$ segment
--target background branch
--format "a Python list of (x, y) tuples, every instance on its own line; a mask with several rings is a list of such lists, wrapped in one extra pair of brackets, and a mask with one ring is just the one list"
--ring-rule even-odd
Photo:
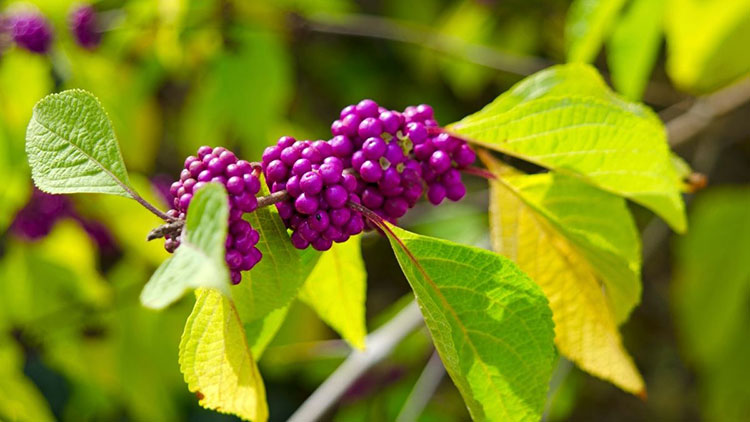
[(316, 390), (295, 412), (287, 422), (313, 422), (319, 420), (344, 394), (351, 386), (357, 380), (371, 368), (386, 358), (405, 337), (422, 325), (423, 319), (420, 311), (415, 301), (412, 301), (384, 325), (367, 336), (365, 351), (353, 351), (349, 356)]
[[(699, 98), (683, 113), (669, 120), (666, 124), (669, 142), (672, 147), (682, 144), (709, 126), (716, 118), (720, 117), (750, 101), (750, 77), (749, 77), (707, 96)], [(669, 108), (660, 114), (664, 116), (668, 116), (677, 109), (683, 109), (687, 106), (687, 102), (681, 102)], [(694, 100), (685, 100), (689, 102)]]
[(435, 351), (430, 358), (424, 369), (407, 398), (405, 403), (397, 417), (395, 422), (409, 422), (416, 421), (421, 414), (431, 398), (435, 393), (443, 378), (446, 372), (438, 353)]
[(459, 38), (440, 33), (424, 26), (371, 15), (357, 14), (335, 15), (323, 13), (319, 13), (306, 16), (296, 16), (300, 27), (316, 32), (382, 39), (412, 44), (463, 59), (469, 62), (494, 69), (518, 75), (527, 75), (547, 67), (555, 63), (541, 58), (508, 54), (487, 46), (467, 42)]

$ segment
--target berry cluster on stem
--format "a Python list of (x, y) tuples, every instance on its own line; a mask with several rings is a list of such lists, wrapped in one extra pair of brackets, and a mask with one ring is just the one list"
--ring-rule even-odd
[[(170, 187), (174, 208), (167, 213), (168, 217), (177, 220), (152, 233), (152, 237), (166, 237), (165, 248), (171, 252), (179, 246), (181, 226), (194, 192), (207, 182), (218, 182), (225, 186), (230, 198), (229, 232), (226, 244), (226, 260), (235, 284), (241, 282), (241, 272), (251, 269), (262, 257), (256, 246), (259, 235), (242, 216), (260, 206), (275, 205), (281, 218), (291, 232), (290, 241), (298, 249), (310, 247), (320, 251), (328, 250), (336, 242), (343, 242), (367, 229), (381, 229), (383, 220), (395, 224), (424, 195), (436, 206), (446, 199), (457, 201), (464, 197), (466, 191), (460, 171), (471, 171), (476, 155), (467, 142), (444, 131), (435, 120), (432, 108), (427, 105), (408, 107), (402, 112), (385, 109), (367, 98), (357, 104), (345, 107), (331, 127), (333, 137), (328, 140), (298, 140), (285, 135), (263, 152), (261, 164), (241, 160), (224, 148), (201, 147), (196, 155), (187, 158), (179, 180)], [(260, 189), (259, 171), (262, 171), (271, 194), (260, 198), (256, 197)]]

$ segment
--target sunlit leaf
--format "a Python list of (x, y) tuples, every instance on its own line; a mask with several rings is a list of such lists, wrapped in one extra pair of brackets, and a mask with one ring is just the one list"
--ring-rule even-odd
[(359, 235), (343, 243), (335, 243), (330, 250), (323, 252), (300, 292), (299, 298), (313, 308), (324, 321), (341, 334), (343, 338), (356, 348), (363, 349), (365, 345), (365, 337), (367, 333), (365, 323), (365, 301), (367, 276), (361, 254), (360, 239)]
[(217, 290), (206, 288), (196, 290), (197, 299), (193, 311), (187, 321), (180, 345), (179, 362), (189, 389), (197, 395), (201, 406), (224, 413), (232, 413), (246, 420), (257, 422), (265, 422), (268, 418), (268, 410), (263, 382), (246, 340), (245, 331), (231, 300)]
[(582, 180), (608, 191), (624, 196), (647, 207), (663, 218), (676, 230), (682, 233), (686, 228), (684, 205), (680, 196), (681, 183), (672, 163), (663, 125), (649, 109), (641, 105), (624, 101), (609, 90), (593, 68), (580, 64), (554, 67), (536, 74), (519, 83), (482, 110), (454, 124), (451, 129), (480, 145), (567, 174), (577, 176)]
[(569, 9), (565, 24), (565, 36), (568, 62), (592, 62), (596, 57), (620, 10), (625, 3), (625, 0), (574, 0)]
[(750, 0), (725, 0), (718, 2), (699, 0), (667, 0), (665, 28), (667, 43), (667, 72), (677, 86), (692, 93), (707, 93), (722, 87), (750, 72), (750, 55), (746, 54), (747, 46), (750, 42)]
[(540, 419), (555, 356), (552, 314), (542, 291), (509, 260), (489, 251), (419, 235), (388, 225), (389, 240), (400, 265), (413, 289), (436, 347), (449, 374), (461, 393), (474, 420), (499, 421), (536, 421)]
[(27, 129), (26, 140), (26, 149), (34, 181), (41, 190), (50, 193), (105, 193), (130, 196), (125, 189), (129, 184), (128, 176), (111, 123), (98, 100), (90, 93), (80, 90), (70, 90), (44, 97), (35, 107)]
[(607, 57), (614, 87), (628, 99), (637, 100), (641, 98), (650, 78), (652, 70), (657, 58), (662, 39), (663, 29), (663, 20), (665, 0), (633, 0), (618, 21), (607, 44)]
[(623, 199), (590, 186), (575, 178), (551, 173), (524, 176), (485, 155), (484, 161), (499, 177), (491, 182), (490, 221), (492, 244), (496, 251), (514, 260), (542, 289), (549, 299), (555, 325), (555, 342), (561, 354), (574, 362), (587, 372), (612, 382), (627, 391), (636, 394), (644, 393), (643, 380), (624, 347), (617, 327), (640, 300), (640, 247), (636, 227)]
[(141, 302), (144, 306), (155, 309), (162, 309), (180, 298), (189, 288), (205, 287), (214, 288), (229, 295), (229, 276), (224, 257), (229, 214), (227, 193), (219, 183), (210, 183), (195, 193), (188, 209), (186, 222), (183, 231), (181, 243), (172, 257), (167, 260), (158, 268), (144, 288), (141, 294)]
[(677, 325), (687, 361), (697, 370), (702, 402), (701, 410), (705, 420), (726, 421), (744, 420), (750, 412), (750, 392), (747, 387), (747, 381), (750, 376), (750, 339), (747, 328), (750, 323), (750, 309), (747, 302), (750, 297), (750, 199), (749, 187), (723, 187), (707, 191), (696, 200), (691, 215), (692, 226), (688, 235), (678, 240), (676, 258), (676, 275), (672, 293)]

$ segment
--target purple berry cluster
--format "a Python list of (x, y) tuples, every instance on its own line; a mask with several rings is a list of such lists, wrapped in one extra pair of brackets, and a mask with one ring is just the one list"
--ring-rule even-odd
[(360, 233), (364, 227), (363, 217), (358, 213), (352, 212), (347, 206), (348, 201), (360, 202), (356, 194), (357, 178), (350, 172), (343, 171), (350, 166), (350, 158), (353, 148), (351, 144), (334, 139), (327, 141), (296, 141), (293, 137), (284, 136), (278, 140), (277, 144), (266, 148), (262, 157), (262, 165), (267, 184), (272, 192), (286, 191), (290, 199), (275, 204), (279, 213), (288, 228), (292, 229), (291, 241), (296, 248), (303, 249), (311, 245), (315, 249), (321, 251), (329, 250), (334, 242), (345, 242), (350, 236)]
[[(170, 188), (174, 208), (166, 212), (170, 217), (184, 219), (194, 194), (208, 182), (216, 182), (224, 185), (230, 198), (229, 231), (226, 241), (226, 250), (225, 259), (230, 270), (232, 283), (237, 285), (242, 279), (241, 271), (248, 271), (260, 261), (262, 255), (256, 246), (259, 240), (259, 235), (244, 218), (242, 214), (254, 211), (258, 204), (256, 196), (260, 189), (260, 182), (258, 173), (249, 162), (237, 159), (234, 153), (222, 147), (213, 148), (205, 146), (198, 148), (197, 156), (190, 156), (186, 158), (179, 180), (173, 183)], [(181, 240), (167, 236), (164, 248), (171, 253), (179, 246)]]
[(41, 13), (34, 11), (25, 11), (10, 15), (6, 24), (14, 42), (23, 48), (35, 53), (42, 54), (46, 53), (49, 49), (52, 39), (52, 29), (48, 21)]
[(348, 106), (341, 111), (339, 120), (334, 121), (331, 128), (335, 141), (352, 144), (354, 150), (351, 157), (352, 168), (359, 177), (357, 191), (364, 206), (372, 210), (382, 218), (394, 224), (412, 207), (423, 194), (423, 187), (421, 177), (421, 166), (410, 154), (411, 144), (403, 134), (403, 128), (406, 121), (403, 114), (380, 107), (374, 101), (367, 99), (355, 105)]
[(71, 10), (69, 17), (69, 23), (70, 29), (76, 41), (81, 47), (92, 50), (98, 46), (101, 40), (101, 33), (99, 28), (95, 9), (90, 5), (81, 5)]
[(476, 154), (466, 141), (457, 138), (439, 130), (434, 130), (437, 126), (434, 117), (432, 108), (427, 105), (420, 105), (415, 107), (407, 107), (403, 114), (406, 123), (402, 132), (410, 141), (413, 147), (413, 156), (421, 164), (421, 176), (427, 186), (427, 198), (433, 205), (439, 205), (446, 197), (452, 201), (457, 201), (463, 198), (467, 192), (462, 180), (460, 170), (472, 165), (476, 158)]

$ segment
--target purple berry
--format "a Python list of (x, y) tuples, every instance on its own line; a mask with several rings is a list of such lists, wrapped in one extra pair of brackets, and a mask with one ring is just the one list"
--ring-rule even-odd
[(370, 160), (366, 160), (361, 166), (359, 170), (360, 175), (364, 181), (373, 183), (378, 181), (381, 177), (383, 173), (382, 169), (378, 163)]
[(359, 125), (358, 129), (358, 133), (361, 138), (365, 139), (378, 136), (382, 133), (382, 123), (377, 119), (373, 117), (368, 117), (363, 120)]
[(34, 53), (43, 54), (48, 52), (52, 39), (52, 29), (48, 21), (41, 13), (33, 11), (26, 11), (10, 16), (8, 24), (13, 41), (23, 48)]
[(310, 196), (306, 193), (302, 193), (294, 202), (295, 209), (300, 213), (309, 215), (315, 212), (318, 208), (318, 199), (314, 196)]
[(440, 174), (448, 170), (451, 166), (451, 160), (449, 155), (445, 151), (439, 150), (434, 152), (431, 156), (429, 160), (429, 165), (436, 173)]
[(437, 183), (430, 185), (427, 195), (429, 201), (434, 205), (438, 205), (445, 199), (446, 195), (446, 189), (440, 184)]

